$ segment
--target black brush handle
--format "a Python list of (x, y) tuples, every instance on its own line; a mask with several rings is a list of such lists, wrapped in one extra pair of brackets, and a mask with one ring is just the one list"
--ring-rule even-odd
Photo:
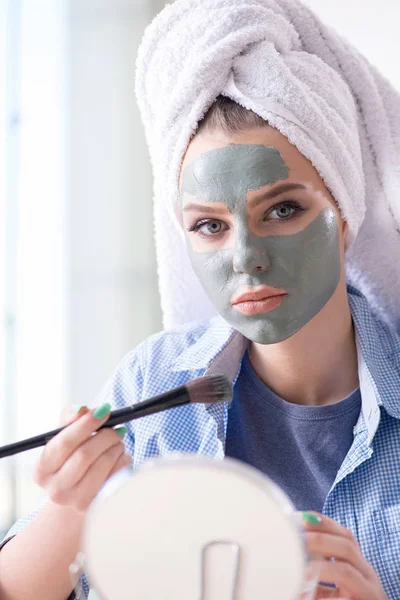
[(106, 423), (99, 428), (101, 429), (107, 427), (113, 427), (141, 417), (147, 416), (162, 411), (184, 405), (190, 403), (190, 399), (186, 387), (182, 387), (141, 402), (135, 405), (112, 411), (110, 416)]
[[(108, 420), (99, 429), (112, 427), (129, 421), (190, 403), (190, 399), (185, 385), (168, 392), (131, 406), (112, 411)], [(43, 446), (55, 436), (69, 425), (66, 425), (43, 434), (1, 447), (0, 448), (0, 458), (2, 458), (24, 452), (28, 450)]]

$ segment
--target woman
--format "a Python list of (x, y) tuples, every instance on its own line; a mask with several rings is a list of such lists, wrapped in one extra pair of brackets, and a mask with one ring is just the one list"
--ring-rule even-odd
[[(193, 276), (193, 271), (220, 315), (179, 326), (152, 337), (125, 358), (103, 393), (104, 404), (93, 411), (81, 407), (72, 425), (47, 444), (37, 469), (37, 480), (49, 495), (49, 503), (27, 524), (17, 522), (0, 554), (0, 589), (2, 598), (63, 599), (70, 593), (68, 566), (76, 556), (85, 509), (109, 475), (132, 461), (135, 468), (147, 457), (179, 450), (222, 458), (226, 454), (251, 463), (277, 481), (303, 513), (308, 550), (321, 556), (321, 579), (336, 585), (334, 596), (322, 593), (318, 596), (369, 600), (400, 598), (400, 518), (399, 429), (400, 340), (393, 327), (399, 299), (390, 291), (400, 274), (394, 260), (384, 269), (387, 252), (400, 244), (392, 190), (393, 151), (398, 143), (392, 109), (396, 94), (356, 51), (323, 27), (307, 9), (293, 0), (205, 0), (201, 5), (191, 0), (179, 0), (162, 12), (146, 33), (139, 57), (137, 90), (154, 167), (156, 219), (163, 308), (168, 326), (212, 311)], [(207, 372), (223, 372), (235, 383), (232, 406), (190, 405), (129, 424), (126, 439), (127, 456), (117, 432), (104, 430), (92, 435), (107, 418), (109, 410), (165, 391)]]

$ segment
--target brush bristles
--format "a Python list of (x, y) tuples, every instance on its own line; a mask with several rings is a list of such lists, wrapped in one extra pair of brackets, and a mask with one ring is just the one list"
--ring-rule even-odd
[(224, 375), (211, 375), (195, 379), (187, 383), (186, 387), (191, 403), (211, 403), (228, 401), (232, 401), (232, 385)]

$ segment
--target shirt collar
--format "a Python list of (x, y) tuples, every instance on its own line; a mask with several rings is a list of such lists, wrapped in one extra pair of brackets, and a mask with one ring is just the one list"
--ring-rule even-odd
[(378, 427), (380, 420), (380, 408), (382, 401), (370, 372), (368, 368), (361, 350), (359, 335), (357, 331), (355, 332), (358, 366), (358, 373), (362, 403), (360, 416), (354, 429), (354, 435), (367, 430), (367, 443), (370, 444)]
[(223, 374), (233, 383), (236, 379), (245, 350), (248, 344), (248, 340), (244, 336), (234, 329), (219, 315), (210, 319), (208, 327), (199, 340), (194, 344), (182, 352), (177, 359), (175, 359), (171, 366), (173, 371), (180, 371), (197, 370), (207, 372), (207, 374), (218, 373)]

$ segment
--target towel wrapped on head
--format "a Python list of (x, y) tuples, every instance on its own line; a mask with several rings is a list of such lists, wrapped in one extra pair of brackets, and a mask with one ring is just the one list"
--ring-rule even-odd
[(195, 276), (186, 253), (184, 238), (180, 229), (178, 183), (182, 159), (199, 122), (219, 95), (226, 96), (259, 115), (284, 135), (311, 161), (335, 199), (349, 227), (346, 267), (348, 281), (366, 295), (371, 307), (387, 322), (396, 325), (400, 319), (400, 173), (398, 165), (400, 154), (400, 94), (355, 48), (317, 18), (312, 11), (297, 0), (176, 0), (159, 14), (146, 31), (138, 54), (136, 92), (144, 124), (154, 175), (154, 205), (156, 245), (162, 309), (166, 328), (216, 314)]

